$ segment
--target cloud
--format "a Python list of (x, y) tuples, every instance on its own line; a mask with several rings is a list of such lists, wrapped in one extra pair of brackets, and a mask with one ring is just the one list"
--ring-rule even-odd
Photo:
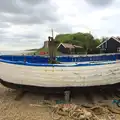
[(10, 25), (6, 23), (0, 22), (0, 28), (6, 28), (10, 27)]
[(60, 22), (62, 23), (58, 22), (55, 22), (57, 23), (49, 24), (50, 29), (51, 28), (54, 29), (55, 32), (60, 33), (71, 33), (72, 31), (71, 24), (67, 23), (69, 24), (65, 23), (67, 24)]
[(39, 16), (32, 14), (34, 15), (26, 15), (22, 14), (24, 15), (18, 15), (4, 16), (3, 21), (5, 21), (13, 24), (20, 25), (27, 25), (25, 24), (29, 25), (38, 24), (42, 24), (46, 22), (47, 21), (55, 21), (56, 19), (57, 18), (53, 18), (53, 16), (51, 17), (52, 16), (47, 15), (49, 16), (42, 14), (39, 15)]
[(0, 4), (1, 2), (0, 7), (0, 12), (8, 13), (17, 14), (32, 14), (30, 13), (34, 12), (34, 8), (37, 6), (41, 5), (42, 7), (43, 3), (44, 3), (49, 5), (50, 5), (49, 0), (46, 0), (43, 2), (43, 0), (0, 0)]
[(51, 35), (51, 31), (52, 27), (54, 31), (54, 36), (61, 33), (85, 32), (87, 32), (91, 31), (93, 35), (98, 37), (105, 36), (110, 36), (119, 35), (120, 31), (118, 27), (120, 19), (120, 1), (118, 0), (103, 0), (50, 0), (0, 0), (1, 4), (0, 5), (0, 42), (1, 42), (0, 46), (0, 50), (17, 50), (23, 49), (38, 48), (43, 46), (44, 41), (48, 39), (49, 38), (47, 37)]
[(45, 2), (46, 3), (50, 1), (48, 0), (21, 0), (24, 2), (30, 5), (36, 5), (40, 3), (44, 3)]
[(37, 34), (18, 34), (20, 35), (15, 35), (22, 38), (24, 38), (27, 39), (25, 38), (30, 39), (37, 39), (41, 37)]
[[(59, 18), (56, 12), (56, 7), (49, 2), (49, 0), (46, 0), (46, 2), (42, 2), (41, 0), (36, 0), (33, 2), (30, 0), (31, 1), (25, 0), (26, 1), (22, 0), (15, 0), (11, 2), (11, 1), (4, 0), (0, 5), (0, 10), (1, 14), (0, 16), (1, 20), (0, 21), (5, 22), (11, 23), (14, 24), (42, 24), (48, 22), (54, 22), (58, 21)], [(32, 4), (32, 6), (29, 6), (29, 4)], [(27, 5), (24, 3), (28, 3)]]
[(0, 0), (0, 12), (13, 13), (22, 13), (21, 6), (19, 4), (19, 0)]
[(85, 0), (87, 3), (93, 6), (98, 7), (106, 7), (104, 6), (112, 5), (110, 4), (114, 1), (112, 0)]
[[(5, 48), (12, 49), (17, 49), (18, 46), (20, 50), (21, 49), (24, 47), (26, 48), (30, 47), (42, 47), (38, 44), (43, 44), (44, 40), (48, 37), (45, 34), (48, 28), (47, 24), (57, 23), (55, 22), (59, 21), (59, 16), (57, 13), (57, 7), (53, 4), (51, 0), (10, 0), (11, 1), (5, 0), (0, 0), (1, 4), (0, 5), (0, 28), (4, 28), (1, 30), (0, 31), (0, 36), (3, 38), (1, 39), (2, 43), (1, 47), (2, 49), (4, 45)], [(39, 27), (35, 27), (36, 24)], [(14, 48), (13, 46), (14, 44)]]

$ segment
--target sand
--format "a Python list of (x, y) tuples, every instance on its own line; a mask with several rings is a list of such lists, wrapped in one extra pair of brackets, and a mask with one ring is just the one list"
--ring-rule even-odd
[(50, 117), (49, 109), (47, 108), (41, 107), (43, 108), (39, 107), (31, 107), (30, 104), (40, 104), (38, 103), (42, 100), (41, 96), (37, 96), (32, 94), (26, 94), (21, 100), (17, 101), (15, 99), (17, 92), (14, 90), (9, 89), (4, 87), (1, 85), (0, 86), (0, 120), (52, 120), (51, 115)]
[[(36, 104), (41, 104), (44, 98), (43, 95), (30, 93), (26, 93), (21, 99), (17, 101), (15, 100), (16, 96), (19, 93), (15, 90), (9, 89), (1, 85), (0, 86), (0, 120), (52, 120), (51, 113), (50, 109), (49, 108), (44, 106), (45, 105), (41, 105), (41, 107), (30, 106)], [(75, 98), (74, 97), (73, 102), (77, 104), (81, 104), (85, 101), (83, 97), (85, 96), (79, 96)], [(112, 105), (111, 100), (108, 100), (105, 102)], [(120, 120), (120, 116), (118, 115), (116, 115), (118, 119), (115, 120)], [(94, 99), (98, 101), (99, 97), (95, 97)]]

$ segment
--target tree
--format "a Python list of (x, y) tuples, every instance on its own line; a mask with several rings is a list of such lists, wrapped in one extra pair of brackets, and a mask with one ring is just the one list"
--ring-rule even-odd
[(103, 42), (108, 39), (110, 38), (108, 37), (102, 37), (101, 40), (101, 42)]
[(84, 52), (88, 53), (88, 51), (92, 51), (96, 49), (96, 48), (100, 43), (100, 39), (94, 39), (93, 35), (89, 33), (85, 33), (77, 32), (79, 33), (69, 34), (60, 34), (55, 37), (56, 40), (63, 43), (70, 43), (75, 45), (82, 46), (84, 50)]

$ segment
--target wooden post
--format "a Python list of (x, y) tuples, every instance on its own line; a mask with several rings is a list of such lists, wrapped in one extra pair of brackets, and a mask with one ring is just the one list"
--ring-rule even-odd
[(54, 37), (48, 37), (48, 46), (49, 52), (50, 60), (53, 64), (55, 62), (56, 54), (56, 43), (53, 38)]
[(48, 40), (48, 50), (49, 48), (48, 53), (51, 58), (51, 47), (50, 49), (51, 45), (50, 47), (50, 41), (51, 39), (49, 35)]
[(65, 102), (68, 103), (70, 102), (70, 91), (64, 91), (64, 94)]

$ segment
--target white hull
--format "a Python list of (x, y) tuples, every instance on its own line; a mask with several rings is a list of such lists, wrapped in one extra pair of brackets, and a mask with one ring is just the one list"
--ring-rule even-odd
[(27, 85), (42, 87), (73, 87), (78, 86), (76, 87), (93, 86), (106, 85), (118, 83), (120, 82), (120, 63), (103, 65), (91, 66), (70, 67), (41, 67), (19, 65), (12, 64), (1, 62), (0, 63), (0, 78), (6, 82), (12, 83), (16, 84)]

